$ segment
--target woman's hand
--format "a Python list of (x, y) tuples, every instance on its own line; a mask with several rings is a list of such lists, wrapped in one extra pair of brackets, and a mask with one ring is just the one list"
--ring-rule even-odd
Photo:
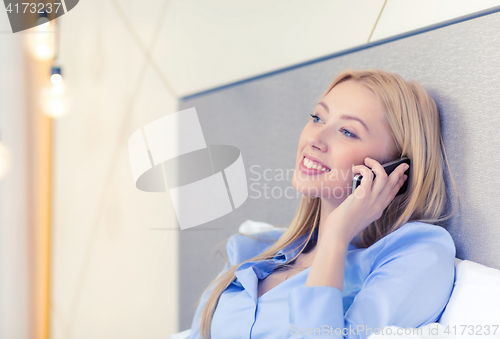
[[(408, 168), (408, 164), (401, 164), (388, 176), (381, 164), (376, 160), (366, 157), (365, 160), (365, 165), (352, 166), (353, 174), (359, 173), (363, 176), (360, 184), (356, 189), (354, 193), (349, 195), (328, 217), (325, 223), (325, 227), (335, 233), (335, 237), (339, 237), (348, 243), (360, 232), (373, 222), (379, 219), (385, 209), (395, 197), (397, 193), (404, 183), (407, 177), (404, 173)], [(377, 175), (373, 180), (373, 171)]]

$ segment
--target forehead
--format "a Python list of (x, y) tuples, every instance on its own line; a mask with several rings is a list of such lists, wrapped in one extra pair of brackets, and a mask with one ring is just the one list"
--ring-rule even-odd
[[(380, 101), (374, 92), (365, 85), (357, 81), (349, 80), (335, 86), (322, 100), (329, 107), (329, 113), (325, 113), (335, 122), (340, 116), (345, 114), (359, 118), (369, 127), (369, 133), (357, 122), (352, 122), (358, 133), (364, 133), (360, 135), (367, 140), (366, 138), (376, 143), (387, 144), (392, 144), (390, 127), (383, 107)], [(325, 110), (322, 106), (320, 109)]]
[(364, 119), (366, 123), (370, 122), (375, 124), (384, 123), (385, 117), (385, 113), (380, 101), (373, 91), (363, 84), (357, 81), (347, 80), (336, 85), (322, 100), (322, 101), (326, 103), (331, 113), (335, 115), (348, 114), (356, 116)]

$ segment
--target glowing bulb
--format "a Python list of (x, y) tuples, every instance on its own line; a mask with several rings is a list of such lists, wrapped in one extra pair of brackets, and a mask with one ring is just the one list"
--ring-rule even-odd
[(50, 22), (47, 17), (40, 17), (37, 22), (39, 27), (42, 29), (47, 29), (49, 27), (50, 23)]
[(0, 179), (2, 179), (9, 172), (11, 161), (11, 155), (9, 149), (4, 145), (0, 142)]
[(36, 54), (39, 56), (46, 56), (50, 54), (51, 52), (48, 46), (43, 45), (39, 45), (38, 47), (37, 45)]
[(61, 83), (62, 81), (62, 76), (59, 74), (53, 74), (51, 77), (51, 82), (55, 85), (57, 85)]
[(53, 114), (51, 115), (54, 117), (60, 117), (64, 115), (64, 111), (63, 104), (61, 101), (54, 100), (51, 104), (51, 110)]
[(52, 84), (57, 85), (61, 84), (62, 80), (61, 68), (59, 67), (55, 67), (54, 65), (51, 70), (51, 80)]
[(42, 16), (38, 20), (39, 25), (32, 28), (28, 30), (28, 34), (25, 34), (26, 38), (26, 46), (31, 55), (35, 58), (39, 60), (48, 60), (52, 59), (55, 55), (56, 51), (56, 23), (51, 24), (47, 17)]
[(65, 86), (62, 82), (58, 84), (53, 84), (52, 82), (48, 82), (48, 84), (42, 89), (40, 97), (40, 104), (43, 112), (47, 115), (53, 118), (59, 118), (64, 116), (68, 113), (69, 105), (66, 95), (66, 90)]

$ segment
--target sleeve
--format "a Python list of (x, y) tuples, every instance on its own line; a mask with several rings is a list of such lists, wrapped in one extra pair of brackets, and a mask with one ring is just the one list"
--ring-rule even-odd
[(289, 298), (289, 311), (290, 331), (287, 338), (347, 338), (352, 339), (366, 338), (372, 334), (378, 333), (388, 326), (396, 326), (404, 328), (416, 328), (435, 321), (439, 318), (445, 307), (453, 290), (455, 272), (454, 268), (455, 246), (449, 233), (443, 227), (420, 223), (415, 227), (406, 228), (396, 237), (386, 236), (385, 243), (375, 256), (371, 265), (370, 271), (359, 292), (344, 316), (342, 292), (333, 286), (300, 286), (292, 289)]
[[(261, 232), (250, 237), (239, 233), (233, 235), (228, 239), (226, 247), (229, 265), (226, 263), (224, 268), (217, 276), (217, 278), (226, 272), (232, 266), (236, 265), (257, 255), (270, 246), (284, 231), (279, 230)], [(200, 327), (199, 329), (201, 319), (198, 318), (212, 291), (214, 286), (211, 289), (204, 293), (199, 303), (192, 321), (189, 339), (199, 339), (200, 335)]]

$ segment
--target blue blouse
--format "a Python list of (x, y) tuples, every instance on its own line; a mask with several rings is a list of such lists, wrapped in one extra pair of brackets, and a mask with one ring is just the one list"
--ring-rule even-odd
[[(305, 286), (310, 267), (294, 275), (257, 298), (258, 280), (266, 278), (273, 270), (276, 264), (291, 260), (299, 251), (307, 236), (303, 236), (276, 254), (273, 259), (250, 262), (241, 265), (235, 273), (236, 278), (221, 295), (212, 318), (211, 339), (268, 338), (365, 338), (391, 325), (405, 328), (422, 326), (437, 321), (444, 310), (453, 289), (455, 273), (454, 267), (455, 247), (450, 234), (442, 227), (420, 222), (409, 222), (367, 248), (359, 248), (350, 243), (348, 247), (343, 288), (342, 292), (333, 286)], [(283, 234), (284, 230), (272, 230), (253, 235), (262, 240), (256, 240), (241, 234), (232, 235), (227, 242), (227, 251), (230, 265), (236, 265), (261, 253)], [(200, 335), (198, 318), (211, 290), (204, 294), (194, 316), (191, 327), (190, 339), (198, 339)], [(227, 264), (218, 276), (230, 268)], [(274, 240), (266, 243), (265, 238)]]

